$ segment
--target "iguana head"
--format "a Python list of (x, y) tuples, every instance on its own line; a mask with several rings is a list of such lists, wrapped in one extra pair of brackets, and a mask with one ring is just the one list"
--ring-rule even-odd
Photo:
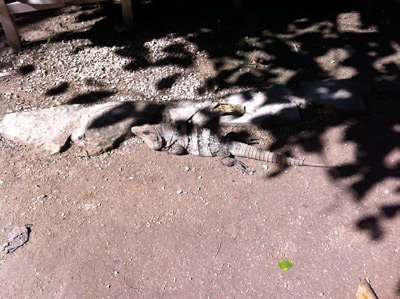
[(145, 144), (149, 147), (154, 150), (160, 150), (164, 147), (165, 143), (165, 141), (162, 136), (161, 134), (154, 125), (150, 125), (146, 124), (146, 125), (139, 126), (135, 126), (131, 128), (131, 132), (135, 135), (139, 137), (144, 140)]

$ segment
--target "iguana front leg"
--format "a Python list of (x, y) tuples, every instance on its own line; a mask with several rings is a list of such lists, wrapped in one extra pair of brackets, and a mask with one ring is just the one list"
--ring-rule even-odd
[(168, 152), (169, 154), (178, 155), (182, 155), (187, 154), (187, 151), (185, 147), (179, 144), (174, 144), (169, 147), (166, 147), (161, 150)]

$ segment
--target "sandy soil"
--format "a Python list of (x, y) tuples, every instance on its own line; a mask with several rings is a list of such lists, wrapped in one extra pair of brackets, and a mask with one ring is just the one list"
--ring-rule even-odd
[[(21, 51), (10, 51), (1, 34), (0, 72), (14, 71), (12, 75), (0, 78), (0, 118), (6, 113), (73, 103), (89, 104), (107, 101), (148, 99), (158, 101), (186, 99), (217, 100), (236, 91), (251, 89), (264, 91), (271, 83), (282, 83), (296, 89), (302, 81), (325, 78), (351, 78), (367, 87), (363, 96), (370, 111), (364, 115), (345, 115), (314, 108), (303, 113), (303, 121), (297, 124), (254, 129), (251, 134), (262, 139), (258, 146), (290, 155), (338, 165), (332, 169), (301, 167), (283, 167), (247, 160), (242, 160), (256, 173), (247, 176), (220, 165), (217, 160), (188, 156), (173, 156), (151, 151), (135, 138), (126, 141), (117, 149), (97, 157), (77, 157), (72, 149), (60, 154), (46, 156), (0, 137), (0, 240), (5, 241), (13, 226), (32, 225), (28, 243), (13, 253), (0, 255), (1, 298), (332, 298), (354, 298), (360, 278), (368, 278), (379, 298), (400, 298), (399, 170), (400, 160), (399, 58), (400, 53), (399, 30), (387, 10), (376, 7), (377, 21), (365, 19), (354, 7), (336, 6), (325, 11), (317, 6), (258, 7), (252, 2), (244, 7), (240, 20), (232, 21), (229, 3), (221, 3), (210, 9), (209, 1), (187, 4), (172, 0), (172, 4), (139, 2), (135, 5), (136, 29), (135, 33), (121, 32), (119, 6), (86, 6), (20, 16), (16, 19), (26, 43)], [(267, 68), (254, 68), (248, 65), (248, 57), (255, 49), (264, 49), (273, 59)], [(288, 271), (281, 270), (276, 263), (286, 259), (294, 260), (294, 266)]]

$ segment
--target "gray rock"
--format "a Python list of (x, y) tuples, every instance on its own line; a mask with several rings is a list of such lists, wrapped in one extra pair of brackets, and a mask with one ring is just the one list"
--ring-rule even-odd
[(77, 105), (71, 105), (69, 106), (59, 106), (41, 110), (6, 114), (0, 125), (0, 132), (4, 137), (13, 141), (33, 146), (40, 150), (46, 151), (53, 154), (61, 151), (66, 144), (71, 133), (76, 127), (78, 123), (81, 108)]
[[(303, 108), (305, 107), (307, 103), (306, 99), (295, 95), (288, 89), (283, 85), (279, 84), (275, 84), (271, 86), (270, 86), (267, 91), (267, 95), (269, 103), (292, 103), (296, 104), (299, 108)], [(296, 111), (298, 112), (297, 108)]]
[(142, 124), (155, 122), (163, 105), (142, 101), (135, 102), (113, 102), (91, 107), (87, 114), (80, 119), (81, 123), (79, 128), (74, 130), (71, 134), (71, 139), (79, 146), (84, 148), (89, 155), (97, 155), (114, 148), (131, 136), (131, 127)]
[(365, 111), (367, 108), (356, 88), (351, 82), (350, 80), (333, 80), (329, 79), (329, 80), (316, 81), (303, 84), (303, 87), (301, 93), (307, 100), (319, 105), (337, 110), (350, 112)]
[(282, 124), (283, 123), (291, 123), (300, 119), (300, 113), (297, 105), (301, 102), (302, 99), (296, 97), (287, 89), (281, 85), (273, 85), (268, 89), (266, 93), (259, 93), (251, 91), (240, 92), (232, 95), (222, 102), (235, 105), (243, 105), (246, 109), (246, 113), (240, 117), (229, 115), (220, 117), (220, 123), (224, 125), (248, 125), (259, 124), (269, 122)]
[(5, 138), (28, 145), (52, 154), (62, 151), (67, 147), (70, 139), (87, 150), (89, 154), (94, 155), (109, 149), (125, 139), (130, 133), (130, 128), (135, 125), (139, 125), (148, 122), (153, 122), (158, 115), (162, 105), (151, 102), (139, 101), (137, 102), (113, 102), (86, 107), (81, 105), (64, 105), (35, 111), (7, 114), (0, 124), (0, 132)]

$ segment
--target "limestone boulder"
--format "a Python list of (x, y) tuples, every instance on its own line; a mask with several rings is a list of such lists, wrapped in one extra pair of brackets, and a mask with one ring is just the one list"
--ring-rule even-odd
[(241, 92), (233, 94), (223, 101), (222, 102), (234, 105), (244, 105), (246, 113), (241, 116), (236, 116), (228, 115), (220, 117), (220, 123), (224, 125), (258, 125), (266, 122), (271, 123), (278, 123), (278, 124), (294, 122), (300, 120), (300, 114), (298, 106), (301, 100), (292, 94), (287, 88), (282, 85), (273, 85), (265, 93), (250, 91)]
[(159, 113), (163, 105), (151, 102), (143, 101), (132, 102), (113, 102), (94, 106), (87, 110), (85, 114), (81, 115), (79, 127), (72, 131), (71, 136), (71, 140), (79, 146), (85, 149), (89, 155), (97, 155), (114, 148), (131, 136), (131, 127), (148, 123), (153, 123), (157, 120)]
[(358, 90), (357, 86), (353, 84), (350, 80), (340, 80), (328, 79), (330, 80), (325, 80), (310, 82), (304, 84), (301, 93), (306, 100), (321, 106), (332, 109), (345, 112), (361, 112), (366, 110), (367, 108)]
[(4, 137), (10, 140), (28, 145), (52, 154), (59, 152), (65, 147), (72, 131), (77, 128), (82, 109), (79, 105), (64, 105), (46, 109), (6, 114), (0, 124), (0, 134)]
[(113, 102), (91, 106), (89, 107), (81, 105), (65, 105), (39, 110), (6, 114), (4, 118), (0, 123), (0, 134), (8, 139), (28, 145), (51, 154), (53, 154), (67, 149), (71, 141), (84, 148), (91, 155), (95, 155), (110, 149), (129, 136), (130, 136), (130, 128), (135, 125), (154, 122), (163, 106), (149, 101), (134, 101), (130, 102)]
[(210, 101), (196, 102), (198, 101), (171, 101), (166, 104), (163, 113), (162, 117), (163, 121), (172, 124), (185, 123), (189, 121), (194, 125), (201, 127), (209, 124), (214, 121), (218, 120), (219, 115), (211, 110), (218, 104)]

